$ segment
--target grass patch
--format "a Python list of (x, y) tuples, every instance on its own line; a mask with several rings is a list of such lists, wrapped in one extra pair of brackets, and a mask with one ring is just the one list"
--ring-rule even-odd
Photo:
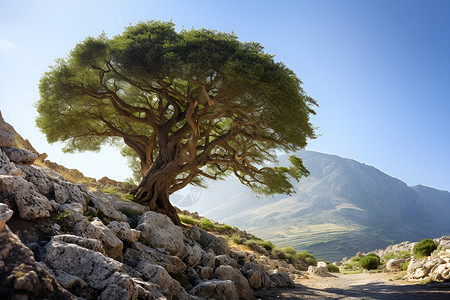
[(199, 221), (198, 226), (202, 228), (203, 229), (207, 230), (211, 230), (215, 229), (216, 226), (215, 225), (212, 221), (206, 218), (201, 218), (200, 223)]
[(200, 221), (197, 220), (189, 216), (184, 215), (180, 214), (178, 214), (179, 217), (182, 223), (191, 225), (196, 226)]

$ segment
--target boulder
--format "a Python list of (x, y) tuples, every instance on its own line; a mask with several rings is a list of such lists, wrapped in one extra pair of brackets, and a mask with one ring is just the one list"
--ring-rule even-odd
[(111, 221), (107, 226), (120, 240), (132, 243), (136, 242), (140, 239), (141, 232), (137, 230), (131, 228), (128, 222), (123, 222)]
[(210, 267), (206, 267), (200, 266), (195, 269), (198, 274), (199, 278), (200, 278), (203, 280), (212, 279), (214, 276), (214, 269)]
[(309, 266), (308, 271), (309, 274), (313, 274), (321, 276), (326, 275), (328, 271), (328, 267), (326, 263), (322, 261), (323, 262), (318, 262), (316, 267), (312, 266)]
[(2, 116), (1, 111), (0, 113), (0, 147), (13, 147), (15, 143), (15, 137), (14, 132), (12, 126), (5, 121)]
[(249, 284), (246, 278), (241, 274), (239, 270), (229, 265), (221, 265), (216, 268), (214, 272), (214, 277), (221, 280), (230, 280), (234, 283), (239, 299), (255, 299), (254, 293)]
[(40, 194), (48, 196), (53, 192), (53, 181), (54, 179), (50, 177), (47, 173), (42, 170), (42, 168), (35, 166), (21, 165), (16, 166), (21, 169), (25, 180), (31, 183), (36, 187)]
[(142, 278), (156, 284), (160, 287), (159, 289), (166, 297), (171, 298), (181, 292), (182, 288), (179, 282), (173, 279), (166, 270), (162, 267), (158, 265), (153, 264), (142, 258), (136, 266), (135, 269), (142, 274)]
[(13, 215), (13, 211), (11, 209), (10, 210), (6, 204), (0, 203), (0, 231), (3, 229), (6, 223), (11, 217)]
[(65, 234), (61, 235), (57, 235), (52, 238), (52, 241), (60, 241), (64, 243), (73, 244), (75, 244), (82, 247), (96, 252), (101, 252), (99, 253), (105, 254), (105, 251), (102, 244), (99, 240), (95, 239), (86, 238), (74, 235), (68, 234)]
[(194, 268), (198, 266), (201, 262), (205, 252), (198, 243), (194, 243), (194, 246), (186, 245), (186, 250), (182, 258), (183, 262), (185, 262), (189, 267)]
[(6, 199), (13, 200), (16, 204), (21, 218), (27, 220), (37, 219), (50, 216), (50, 213), (53, 209), (48, 199), (34, 190), (33, 185), (25, 180), (17, 176), (4, 175), (0, 175), (0, 198), (3, 202)]
[(262, 265), (254, 262), (246, 262), (242, 267), (242, 273), (247, 279), (251, 288), (255, 289), (268, 288), (272, 288), (276, 286), (270, 279), (269, 275)]
[[(105, 224), (109, 224), (112, 221), (124, 222), (127, 221), (127, 216), (121, 212), (117, 210), (111, 205), (112, 201), (102, 196), (108, 196), (103, 194), (98, 195), (91, 193), (89, 193), (90, 198), (94, 207), (98, 210), (98, 216)], [(112, 199), (113, 197), (109, 198)]]
[(45, 247), (43, 261), (48, 267), (54, 270), (61, 270), (69, 274), (77, 276), (93, 288), (99, 290), (106, 288), (109, 283), (109, 279), (117, 272), (121, 272), (124, 268), (123, 264), (100, 253), (80, 246), (77, 244), (68, 243), (58, 239), (53, 238)]
[(270, 276), (271, 281), (274, 282), (277, 288), (293, 288), (294, 286), (294, 282), (288, 274), (283, 272), (278, 272), (271, 275)]
[(21, 170), (17, 168), (16, 168), (15, 164), (10, 161), (9, 157), (5, 154), (1, 148), (0, 149), (0, 175), (9, 175), (18, 176), (22, 177), (23, 175)]
[(2, 149), (5, 153), (13, 163), (17, 164), (26, 165), (31, 165), (38, 157), (38, 155), (28, 150), (15, 147), (6, 147)]
[(234, 283), (230, 280), (207, 280), (209, 281), (204, 281), (200, 283), (191, 289), (189, 293), (193, 295), (208, 299), (215, 299), (232, 300), (239, 299)]
[(137, 242), (130, 245), (130, 247), (126, 249), (124, 257), (124, 263), (134, 268), (139, 262), (141, 258), (145, 259), (152, 264), (158, 265), (166, 269), (169, 273), (174, 275), (183, 273), (188, 267), (176, 256), (161, 252), (157, 250), (143, 244), (139, 242)]
[(236, 260), (227, 255), (219, 255), (215, 257), (215, 267), (218, 267), (222, 265), (228, 265), (234, 267), (232, 268), (236, 268), (238, 265)]
[(402, 269), (403, 264), (408, 260), (406, 259), (390, 259), (386, 264), (386, 269), (389, 271), (401, 271)]
[(7, 225), (0, 232), (0, 299), (48, 299), (50, 294), (52, 299), (67, 299), (76, 300), (77, 298), (64, 289), (54, 278), (52, 275), (43, 268), (34, 260), (32, 251), (22, 243), (18, 237), (10, 231)]
[(180, 227), (174, 225), (168, 216), (151, 211), (147, 211), (139, 220), (137, 230), (141, 231), (140, 241), (150, 245), (154, 248), (162, 248), (172, 255), (180, 257), (185, 253), (186, 247), (183, 241), (184, 239), (184, 234)]
[(196, 240), (202, 247), (205, 251), (211, 250), (213, 251), (215, 255), (230, 255), (230, 250), (228, 246), (227, 241), (222, 237), (218, 237), (210, 233), (209, 233), (202, 229), (199, 229), (200, 233), (200, 236), (198, 240)]

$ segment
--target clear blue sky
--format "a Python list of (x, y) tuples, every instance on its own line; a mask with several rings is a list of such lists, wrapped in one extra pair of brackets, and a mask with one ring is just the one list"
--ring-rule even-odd
[(36, 113), (33, 105), (39, 98), (37, 86), (40, 77), (57, 58), (64, 57), (76, 44), (90, 35), (95, 37), (104, 31), (109, 37), (121, 33), (124, 27), (140, 20), (156, 19), (175, 22), (178, 29), (205, 28), (228, 32), (234, 31), (241, 40), (260, 42), (266, 50), (296, 72), (308, 94), (318, 100), (320, 107), (312, 120), (321, 136), (310, 144), (306, 149), (352, 158), (375, 167), (411, 185), (421, 184), (450, 191), (450, 5), (450, 1), (428, 0), (416, 1), (412, 0), (270, 1), (111, 1), (80, 0), (74, 1), (41, 1), (0, 0), (0, 108), (5, 119), (10, 123), (40, 151), (48, 153), (50, 159), (82, 171), (86, 175), (99, 178), (104, 175), (120, 180), (131, 175), (117, 149), (108, 149), (98, 154), (61, 154), (59, 144), (49, 145), (34, 124)]

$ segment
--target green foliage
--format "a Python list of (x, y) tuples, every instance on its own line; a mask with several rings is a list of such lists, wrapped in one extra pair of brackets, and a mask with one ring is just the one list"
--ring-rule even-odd
[(142, 215), (144, 213), (138, 212), (135, 210), (124, 207), (119, 210), (121, 212), (129, 218), (133, 218), (133, 217)]
[(273, 256), (279, 259), (287, 259), (287, 254), (281, 249), (283, 248), (277, 248), (277, 247), (273, 249), (271, 253), (272, 255)]
[(359, 262), (361, 259), (361, 257), (357, 256), (353, 256), (355, 257), (352, 257), (351, 261), (354, 262)]
[(422, 240), (414, 246), (413, 251), (413, 252), (417, 257), (428, 256), (435, 250), (437, 249), (437, 247), (431, 239), (424, 239)]
[(68, 231), (69, 227), (68, 221), (68, 217), (71, 215), (71, 211), (68, 209), (63, 210), (65, 211), (60, 211), (52, 212), (50, 215), (51, 219), (56, 223), (62, 227), (60, 228), (64, 231)]
[(328, 270), (329, 272), (334, 273), (340, 273), (340, 271), (339, 267), (335, 266), (334, 264), (330, 263), (327, 262)]
[[(104, 144), (120, 147), (132, 166), (135, 182), (140, 181), (140, 175), (149, 169), (162, 152), (176, 161), (177, 168), (170, 169), (168, 190), (175, 191), (191, 183), (200, 184), (203, 178), (218, 179), (230, 174), (236, 175), (242, 183), (261, 193), (267, 194), (295, 192), (289, 177), (298, 179), (309, 174), (299, 157), (290, 157), (292, 167), (259, 167), (265, 162), (276, 162), (276, 148), (291, 152), (305, 148), (308, 139), (315, 138), (314, 128), (309, 120), (317, 103), (304, 92), (301, 81), (294, 72), (265, 52), (260, 44), (241, 42), (235, 35), (205, 29), (176, 31), (172, 22), (147, 21), (127, 27), (123, 33), (110, 38), (103, 34), (97, 37), (90, 37), (75, 46), (66, 58), (57, 60), (56, 64), (42, 76), (39, 86), (40, 98), (36, 105), (38, 113), (36, 124), (46, 135), (48, 142), (63, 142), (65, 152), (84, 151), (99, 151)], [(175, 151), (186, 155), (174, 155)]]
[(410, 262), (409, 261), (402, 264), (402, 270), (405, 271), (407, 270)]
[(271, 251), (275, 248), (275, 245), (271, 243), (273, 242), (267, 241), (265, 241), (261, 239), (255, 239), (255, 238), (247, 241), (246, 244), (249, 243), (254, 243), (259, 245), (266, 249), (266, 250)]
[(178, 214), (179, 217), (181, 221), (182, 222), (186, 224), (194, 225), (198, 225), (200, 221), (197, 220), (189, 216), (184, 215), (180, 214)]
[(375, 254), (371, 253), (360, 259), (359, 263), (364, 269), (372, 270), (370, 269), (376, 269), (380, 264), (380, 257)]
[(397, 253), (395, 253), (393, 252), (385, 254), (383, 257), (385, 261), (386, 260), (387, 261), (394, 258), (397, 259), (409, 258), (411, 255), (411, 253), (407, 251), (401, 251)]
[(136, 201), (135, 197), (133, 197), (135, 196), (130, 194), (126, 194), (124, 195), (125, 199), (132, 201)]
[(215, 225), (212, 221), (206, 218), (201, 218), (200, 223), (199, 221), (198, 226), (202, 228), (203, 229), (207, 230), (211, 230), (215, 229), (216, 226)]
[(230, 232), (234, 229), (232, 227), (226, 224), (221, 224), (223, 225), (219, 225), (215, 226), (215, 229), (220, 233), (225, 233)]
[(243, 244), (243, 243), (245, 239), (235, 234), (231, 236), (232, 241), (236, 244)]
[(92, 210), (88, 209), (84, 215), (85, 216), (87, 217), (90, 222), (92, 222), (97, 216), (97, 214)]
[(286, 254), (290, 255), (294, 255), (293, 256), (297, 253), (295, 249), (293, 247), (287, 246), (288, 247), (284, 247), (283, 250)]

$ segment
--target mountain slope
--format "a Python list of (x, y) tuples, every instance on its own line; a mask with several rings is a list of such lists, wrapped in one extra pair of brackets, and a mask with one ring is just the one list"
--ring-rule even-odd
[[(408, 239), (419, 240), (425, 237), (442, 235), (450, 233), (450, 223), (447, 218), (450, 213), (450, 193), (421, 186), (409, 187), (401, 181), (385, 174), (373, 167), (351, 160), (332, 155), (308, 151), (302, 151), (297, 154), (302, 158), (311, 175), (295, 184), (296, 194), (291, 196), (281, 195), (259, 198), (248, 189), (233, 179), (211, 183), (208, 189), (203, 191), (197, 203), (189, 208), (211, 218), (246, 229), (279, 245), (292, 245), (298, 250), (308, 250), (318, 257), (330, 260), (336, 260), (360, 250), (365, 251)], [(280, 163), (287, 164), (287, 156), (280, 156)]]

